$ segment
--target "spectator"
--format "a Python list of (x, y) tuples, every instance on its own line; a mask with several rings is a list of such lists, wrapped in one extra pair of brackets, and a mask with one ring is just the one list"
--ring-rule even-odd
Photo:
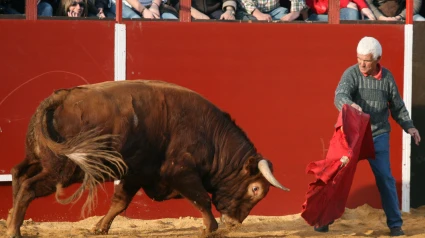
[(46, 1), (42, 1), (38, 0), (37, 7), (37, 15), (40, 16), (47, 16), (49, 17), (53, 16), (53, 9), (51, 4)]
[(79, 0), (61, 0), (58, 8), (57, 15), (58, 16), (79, 17), (86, 17), (88, 16), (88, 12), (87, 1)]
[[(178, 19), (178, 12), (172, 7), (168, 5), (165, 1), (159, 0), (123, 0), (122, 9), (122, 17), (124, 18), (139, 19), (137, 18), (152, 19)], [(116, 0), (112, 0), (111, 8), (112, 12), (116, 13)]]
[[(192, 19), (208, 19), (231, 20), (235, 20), (235, 13), (237, 8), (237, 4), (236, 0), (192, 0), (191, 13)], [(179, 9), (179, 3), (175, 1), (172, 1), (172, 5)]]
[[(0, 8), (2, 8), (4, 14), (25, 14), (25, 0), (0, 0)], [(37, 15), (40, 16), (50, 16), (50, 18), (53, 14), (53, 10), (52, 6), (50, 2), (46, 0), (42, 0), (42, 1), (38, 0), (37, 3)]]
[[(406, 0), (400, 0), (396, 1), (392, 0), (366, 0), (369, 6), (377, 19), (377, 20), (390, 21), (398, 21), (406, 19)], [(422, 0), (413, 0), (413, 21), (425, 21), (425, 18), (419, 14), (420, 8), (421, 10)]]
[(21, 13), (14, 9), (11, 4), (12, 0), (0, 0), (0, 14), (21, 14)]
[(88, 0), (88, 16), (91, 17), (95, 16), (101, 19), (108, 18), (115, 18), (115, 14), (111, 9), (112, 4), (111, 0)]
[[(375, 20), (375, 17), (365, 1), (366, 0), (354, 0), (352, 1), (348, 0), (340, 0), (340, 20), (359, 20), (360, 18), (359, 9), (361, 14), (361, 15), (370, 20)], [(307, 20), (312, 21), (328, 21), (328, 11), (329, 9), (328, 4), (328, 0), (306, 0), (307, 5), (310, 9), (310, 14)]]
[(242, 20), (254, 20), (267, 21), (269, 22), (273, 20), (290, 21), (296, 20), (300, 15), (301, 11), (305, 10), (307, 6), (306, 5), (304, 0), (291, 0), (291, 11), (289, 12), (287, 8), (281, 6), (279, 0), (238, 0), (240, 7), (236, 14), (236, 18)]

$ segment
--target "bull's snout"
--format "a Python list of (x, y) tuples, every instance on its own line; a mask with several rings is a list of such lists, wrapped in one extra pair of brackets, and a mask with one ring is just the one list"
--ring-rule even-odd
[(240, 225), (242, 222), (225, 214), (222, 214), (221, 218), (221, 222), (222, 222), (228, 227), (234, 227)]

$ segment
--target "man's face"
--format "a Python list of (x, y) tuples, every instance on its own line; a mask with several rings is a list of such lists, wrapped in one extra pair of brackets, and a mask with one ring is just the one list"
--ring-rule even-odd
[(360, 71), (364, 74), (370, 75), (376, 72), (377, 66), (377, 65), (379, 62), (381, 57), (378, 57), (378, 59), (374, 60), (372, 54), (363, 55), (359, 54), (357, 54), (357, 58)]

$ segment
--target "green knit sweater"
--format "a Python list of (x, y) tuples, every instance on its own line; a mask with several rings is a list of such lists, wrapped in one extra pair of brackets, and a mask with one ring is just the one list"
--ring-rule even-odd
[(361, 73), (357, 64), (350, 67), (344, 72), (335, 92), (334, 102), (339, 111), (342, 109), (343, 104), (351, 105), (353, 102), (359, 105), (362, 109), (362, 111), (370, 115), (371, 128), (373, 137), (392, 131), (388, 120), (390, 111), (395, 121), (407, 132), (408, 129), (414, 127), (413, 123), (402, 99), (399, 92), (393, 76), (389, 70), (383, 67), (382, 68), (382, 79), (378, 80), (371, 76), (365, 76)]

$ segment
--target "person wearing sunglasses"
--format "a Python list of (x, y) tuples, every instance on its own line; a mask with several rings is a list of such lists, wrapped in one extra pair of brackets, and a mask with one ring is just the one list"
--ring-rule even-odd
[(59, 16), (78, 17), (87, 17), (88, 13), (88, 11), (87, 2), (83, 0), (61, 0), (60, 5), (58, 9), (57, 15)]

